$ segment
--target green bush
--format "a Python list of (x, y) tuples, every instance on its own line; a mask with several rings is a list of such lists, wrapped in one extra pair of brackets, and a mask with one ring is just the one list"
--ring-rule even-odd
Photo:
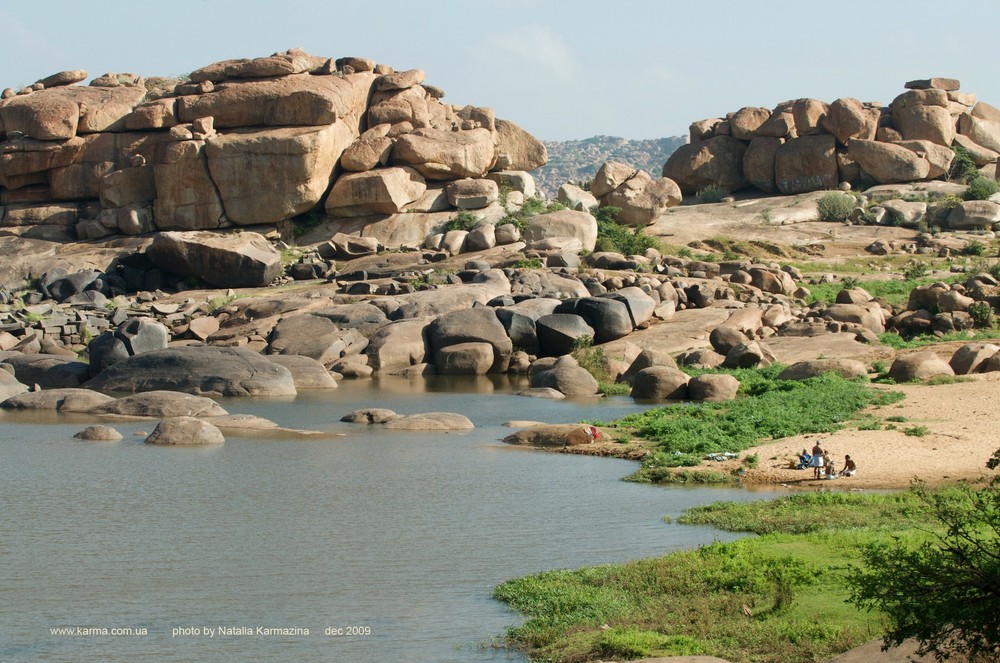
[(992, 309), (989, 303), (985, 301), (977, 301), (970, 305), (967, 311), (971, 317), (975, 327), (982, 328), (993, 328), (994, 324), (994, 317)]
[(948, 179), (963, 182), (970, 182), (974, 179), (979, 176), (979, 172), (973, 160), (966, 149), (960, 146), (954, 146), (952, 151), (956, 152), (949, 169)]
[(925, 262), (915, 261), (904, 268), (904, 276), (907, 281), (925, 278), (929, 272), (929, 267)]
[(508, 266), (513, 269), (542, 269), (544, 266), (543, 262), (537, 258), (531, 258), (529, 259), (520, 259), (515, 261)]
[(855, 197), (842, 193), (832, 192), (822, 196), (817, 202), (818, 207), (822, 221), (844, 221), (848, 219), (856, 204)]
[(458, 213), (446, 222), (442, 230), (445, 233), (455, 230), (471, 231), (475, 226), (478, 220), (475, 214), (467, 211), (463, 211)]
[(698, 202), (703, 204), (708, 203), (717, 203), (729, 195), (729, 192), (723, 187), (714, 184), (705, 187), (696, 193), (696, 198)]
[(980, 176), (971, 180), (962, 197), (966, 200), (985, 200), (989, 198), (1000, 190), (996, 180)]
[(644, 234), (641, 230), (634, 230), (618, 223), (616, 219), (621, 210), (617, 207), (603, 206), (590, 209), (597, 222), (598, 228), (598, 243), (595, 247), (595, 250), (616, 252), (625, 255), (641, 255), (649, 248), (660, 249), (660, 243), (654, 238)]
[(962, 255), (969, 256), (984, 256), (987, 251), (987, 247), (984, 243), (977, 240), (971, 240), (961, 250)]

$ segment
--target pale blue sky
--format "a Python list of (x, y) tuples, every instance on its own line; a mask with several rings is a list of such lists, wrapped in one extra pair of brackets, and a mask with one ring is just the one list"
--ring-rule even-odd
[(785, 99), (813, 97), (828, 101), (844, 96), (888, 103), (909, 79), (939, 76), (960, 78), (963, 90), (1000, 107), (1000, 76), (996, 75), (1000, 2), (990, 0), (942, 2), (923, 0), (841, 0), (837, 2), (619, 0), (382, 1), (292, 0), (93, 0), (4, 0), (0, 6), (0, 88), (23, 86), (58, 70), (83, 68), (93, 77), (112, 71), (147, 75), (179, 75), (220, 59), (263, 56), (295, 46), (325, 57), (364, 56), (400, 69), (419, 67), (427, 71), (427, 81), (445, 89), (448, 103), (487, 106), (545, 140), (566, 140), (602, 134), (639, 139), (684, 134), (692, 121), (752, 106), (772, 107)]

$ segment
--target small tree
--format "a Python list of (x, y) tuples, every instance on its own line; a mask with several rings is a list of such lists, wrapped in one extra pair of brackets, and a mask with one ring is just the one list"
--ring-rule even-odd
[[(928, 533), (927, 540), (913, 546), (896, 536), (894, 543), (871, 543), (863, 547), (864, 567), (850, 577), (851, 601), (860, 607), (885, 613), (889, 621), (884, 648), (897, 646), (910, 637), (919, 640), (919, 654), (933, 654), (939, 661), (957, 653), (995, 661), (1000, 653), (1000, 480), (996, 479), (982, 489), (966, 484), (931, 493), (920, 484), (913, 488), (942, 527)], [(999, 449), (986, 465), (993, 468), (1000, 464)]]

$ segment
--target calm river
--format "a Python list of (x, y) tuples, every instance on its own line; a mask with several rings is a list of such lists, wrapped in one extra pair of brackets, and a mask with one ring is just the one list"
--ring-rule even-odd
[[(522, 655), (489, 647), (489, 641), (520, 619), (491, 597), (492, 588), (503, 580), (543, 570), (625, 561), (734, 537), (713, 529), (666, 524), (662, 519), (690, 506), (722, 499), (748, 500), (774, 496), (774, 492), (653, 487), (619, 480), (637, 466), (629, 461), (555, 454), (512, 448), (499, 441), (510, 418), (557, 423), (616, 417), (645, 408), (626, 398), (551, 401), (513, 396), (506, 380), (464, 379), (345, 381), (336, 392), (301, 395), (293, 400), (227, 400), (222, 405), (232, 412), (254, 413), (287, 426), (342, 432), (347, 436), (318, 439), (231, 436), (218, 448), (158, 448), (145, 446), (137, 432), (151, 430), (151, 422), (113, 422), (126, 439), (116, 443), (81, 442), (70, 437), (91, 420), (0, 414), (0, 661), (320, 661), (371, 662), (524, 661)], [(373, 405), (404, 413), (451, 411), (465, 413), (478, 427), (466, 433), (413, 434), (339, 423), (340, 416)], [(292, 635), (259, 629), (300, 629)]]

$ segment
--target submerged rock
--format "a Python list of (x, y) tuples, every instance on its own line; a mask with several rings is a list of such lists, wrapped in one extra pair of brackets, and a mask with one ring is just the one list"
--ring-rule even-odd
[(192, 417), (176, 417), (163, 420), (145, 440), (145, 444), (171, 446), (194, 446), (224, 444), (225, 439), (219, 428), (212, 424)]
[(116, 430), (107, 426), (95, 425), (86, 428), (73, 435), (73, 438), (90, 441), (116, 441), (120, 440), (124, 437)]
[(402, 416), (387, 422), (385, 428), (395, 430), (428, 431), (446, 431), (469, 430), (474, 428), (473, 424), (468, 418), (461, 414), (445, 412), (434, 412)]

